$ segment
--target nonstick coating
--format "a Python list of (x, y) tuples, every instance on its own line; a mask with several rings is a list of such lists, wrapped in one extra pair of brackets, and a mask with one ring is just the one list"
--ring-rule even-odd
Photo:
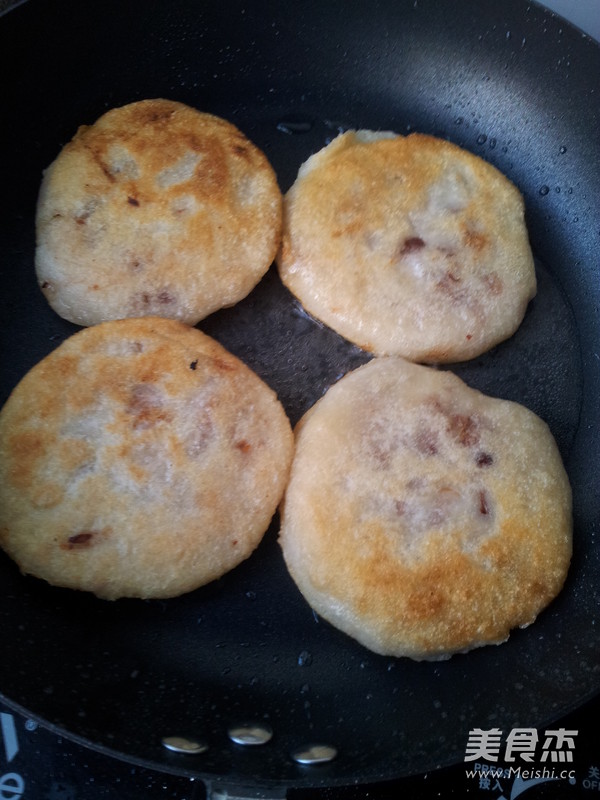
[[(535, 4), (513, 0), (399, 0), (338, 3), (321, 0), (238, 1), (32, 0), (0, 18), (0, 72), (2, 76), (0, 264), (3, 292), (1, 402), (29, 368), (76, 329), (49, 310), (33, 277), (34, 211), (41, 173), (80, 124), (89, 124), (108, 108), (146, 97), (168, 97), (223, 116), (237, 124), (268, 155), (286, 191), (303, 159), (348, 127), (423, 131), (450, 139), (497, 165), (524, 193), (531, 240), (538, 266), (539, 290), (517, 335), (475, 361), (453, 367), (471, 386), (524, 403), (547, 420), (558, 441), (574, 490), (575, 554), (565, 590), (529, 629), (515, 631), (506, 645), (484, 648), (436, 664), (377, 657), (313, 615), (288, 576), (278, 548), (276, 520), (255, 555), (232, 573), (202, 590), (168, 602), (104, 601), (22, 577), (10, 560), (1, 557), (1, 691), (7, 703), (80, 741), (129, 760), (176, 773), (266, 787), (341, 784), (398, 778), (462, 760), (470, 728), (544, 727), (586, 700), (600, 688), (600, 626), (598, 622), (600, 487), (599, 474), (600, 320), (599, 213), (600, 181), (598, 108), (600, 67), (599, 46)], [(293, 422), (341, 375), (368, 357), (307, 317), (282, 286), (273, 268), (252, 294), (235, 308), (215, 314), (200, 325), (252, 366), (278, 392)], [(271, 743), (245, 750), (229, 742), (226, 728), (238, 720), (267, 720), (275, 731)], [(294, 746), (315, 741), (336, 745), (340, 754), (328, 767), (300, 768), (288, 756)], [(207, 739), (207, 753), (185, 757), (166, 752), (160, 738), (177, 732)]]

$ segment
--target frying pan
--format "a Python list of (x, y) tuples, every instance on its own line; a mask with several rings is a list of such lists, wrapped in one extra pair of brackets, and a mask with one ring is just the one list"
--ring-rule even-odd
[[(276, 518), (257, 552), (232, 573), (204, 588), (174, 600), (105, 602), (23, 577), (8, 559), (1, 557), (0, 686), (4, 702), (79, 742), (131, 762), (221, 785), (252, 787), (255, 794), (284, 794), (286, 789), (380, 781), (428, 771), (463, 760), (470, 728), (544, 727), (592, 697), (600, 687), (600, 626), (597, 622), (600, 554), (596, 540), (600, 521), (600, 314), (598, 113), (600, 50), (596, 44), (536, 5), (515, 0), (457, 0), (450, 5), (432, 0), (359, 0), (342, 4), (320, 0), (208, 0), (105, 0), (90, 4), (69, 0), (29, 1), (0, 18), (0, 71), (2, 81), (0, 263), (3, 295), (1, 401), (30, 367), (77, 329), (47, 308), (33, 276), (33, 215), (42, 170), (81, 124), (92, 122), (108, 108), (146, 97), (170, 97), (230, 119), (267, 153), (286, 191), (303, 159), (348, 127), (425, 131), (451, 140), (492, 162), (523, 190), (540, 288), (516, 336), (478, 359), (451, 367), (471, 385), (497, 396), (518, 400), (547, 420), (557, 440), (574, 490), (575, 541), (572, 565), (564, 591), (529, 629), (515, 631), (508, 642), (432, 664), (373, 655), (314, 615), (289, 579), (278, 549)], [(305, 315), (272, 270), (245, 301), (206, 320), (199, 326), (241, 357), (276, 390), (294, 423), (331, 383), (369, 357)], [(275, 734), (266, 745), (249, 748), (232, 743), (227, 730), (235, 723), (266, 722)], [(338, 757), (320, 766), (300, 766), (289, 754), (309, 742), (335, 746)], [(183, 755), (165, 750), (161, 739), (176, 734), (203, 740), (209, 746), (203, 754)]]

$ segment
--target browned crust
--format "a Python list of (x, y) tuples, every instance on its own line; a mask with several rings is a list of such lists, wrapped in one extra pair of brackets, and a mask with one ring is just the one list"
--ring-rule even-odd
[(472, 358), (515, 333), (536, 290), (534, 265), (524, 222), (524, 204), (518, 189), (492, 165), (449, 142), (422, 134), (376, 138), (369, 132), (348, 131), (306, 161), (285, 198), (282, 242), (277, 261), (281, 278), (310, 313), (359, 346), (378, 355), (398, 355), (420, 362), (449, 362)]
[(40, 288), (56, 312), (78, 324), (91, 324), (114, 318), (159, 315), (194, 324), (213, 311), (238, 301), (254, 287), (272, 263), (281, 237), (281, 195), (273, 169), (264, 154), (234, 125), (218, 117), (166, 99), (143, 100), (105, 113), (93, 126), (82, 126), (46, 171), (38, 200), (36, 267)]
[(423, 659), (440, 658), (481, 645), (503, 642), (514, 627), (528, 625), (562, 588), (572, 552), (571, 489), (556, 446), (546, 424), (522, 406), (481, 395), (452, 375), (394, 359), (376, 359), (342, 379), (311, 409), (296, 430), (296, 453), (282, 509), (281, 543), (288, 568), (310, 604), (327, 619), (377, 652)]
[(122, 596), (165, 597), (183, 593), (218, 577), (250, 555), (266, 531), (284, 488), (292, 455), (293, 437), (287, 417), (274, 393), (248, 367), (201, 331), (167, 319), (147, 318), (108, 322), (78, 332), (32, 369), (21, 381), (0, 413), (0, 544), (24, 570), (59, 585), (86, 590), (111, 599)]

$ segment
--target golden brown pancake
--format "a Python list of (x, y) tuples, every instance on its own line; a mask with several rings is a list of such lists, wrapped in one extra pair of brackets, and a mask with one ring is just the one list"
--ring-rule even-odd
[(524, 221), (524, 204), (518, 189), (492, 165), (449, 142), (421, 134), (401, 135), (364, 131), (344, 133), (302, 165), (296, 180), (284, 199), (284, 229), (278, 264), (282, 280), (308, 312), (360, 347), (379, 355), (399, 355), (418, 362), (450, 362), (473, 358), (515, 333), (536, 290), (534, 265)]
[(282, 508), (281, 545), (289, 571), (309, 604), (324, 618), (377, 653), (419, 659), (439, 659), (483, 645), (506, 641), (512, 628), (529, 625), (560, 590), (567, 574), (571, 553), (571, 490), (556, 444), (545, 422), (520, 404), (484, 396), (452, 374), (390, 357), (375, 359), (342, 378), (302, 418), (296, 432), (296, 452)]
[(40, 287), (54, 311), (71, 321), (86, 326), (110, 319), (158, 315), (193, 324), (219, 308), (232, 305), (247, 295), (263, 276), (273, 260), (280, 241), (281, 223), (281, 196), (274, 172), (263, 153), (229, 122), (167, 99), (144, 100), (108, 111), (90, 127), (82, 127), (45, 172), (38, 201), (36, 267)]
[(251, 370), (210, 337), (177, 321), (149, 317), (103, 323), (78, 332), (33, 368), (17, 385), (0, 414), (0, 546), (27, 572), (56, 585), (90, 591), (103, 598), (134, 597), (168, 597), (187, 592), (217, 578), (247, 558), (261, 541), (283, 493), (292, 456), (293, 437), (288, 418), (272, 390)]

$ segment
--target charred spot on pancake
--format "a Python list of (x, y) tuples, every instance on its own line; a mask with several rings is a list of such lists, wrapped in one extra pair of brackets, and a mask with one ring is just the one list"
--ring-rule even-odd
[(249, 452), (252, 448), (252, 445), (248, 441), (244, 440), (240, 440), (234, 444), (236, 449), (245, 454)]
[(478, 467), (486, 467), (491, 466), (494, 462), (493, 456), (489, 453), (482, 451), (477, 454), (475, 462)]
[(195, 371), (197, 367), (198, 363), (198, 359), (194, 359), (189, 365), (189, 368), (193, 371)]
[(138, 199), (132, 196), (128, 196), (127, 199), (128, 204), (135, 207), (139, 207), (140, 203)]

